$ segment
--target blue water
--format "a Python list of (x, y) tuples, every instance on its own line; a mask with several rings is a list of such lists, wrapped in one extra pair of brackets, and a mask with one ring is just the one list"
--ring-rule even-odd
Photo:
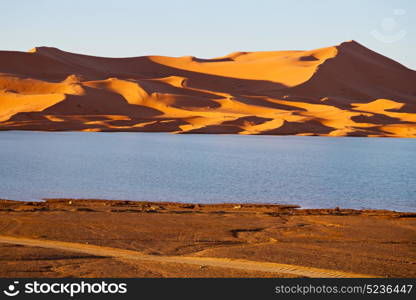
[(37, 132), (9, 131), (0, 133), (0, 199), (33, 200), (45, 198), (87, 198), (214, 203), (223, 202), (282, 203), (297, 204), (309, 208), (326, 208), (331, 207), (389, 209), (404, 211), (416, 211), (416, 139), (364, 138), (339, 138), (284, 136), (196, 135), (173, 135), (165, 133), (109, 133), (75, 132)]

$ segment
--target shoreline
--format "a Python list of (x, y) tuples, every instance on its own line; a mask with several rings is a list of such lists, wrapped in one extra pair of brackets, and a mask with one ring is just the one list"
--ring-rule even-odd
[[(240, 209), (280, 211), (290, 211), (294, 214), (301, 215), (305, 214), (318, 215), (332, 214), (333, 215), (352, 215), (365, 214), (380, 215), (416, 217), (416, 211), (402, 211), (387, 209), (379, 209), (365, 208), (361, 209), (336, 207), (320, 208), (305, 208), (299, 205), (295, 204), (261, 203), (250, 203), (232, 202), (212, 203), (190, 202), (162, 201), (123, 200), (107, 199), (85, 198), (44, 198), (37, 200), (13, 200), (0, 198), (0, 207), (4, 205), (21, 204), (45, 207), (45, 205), (66, 204), (69, 202), (80, 204), (100, 203), (106, 205), (123, 205), (147, 207), (161, 207), (161, 209), (176, 207), (183, 207), (188, 208), (193, 207), (201, 211), (205, 209), (212, 210), (224, 208), (227, 209)], [(39, 203), (45, 204), (40, 205)]]
[(26, 202), (0, 199), (0, 259), (4, 262), (0, 267), (0, 276), (5, 277), (166, 277), (299, 277), (354, 276), (387, 277), (416, 277), (416, 256), (414, 249), (416, 242), (416, 213), (406, 213), (383, 210), (324, 209), (301, 209), (295, 205), (251, 204), (199, 204), (164, 202), (145, 202), (109, 200), (50, 199), (44, 202)]

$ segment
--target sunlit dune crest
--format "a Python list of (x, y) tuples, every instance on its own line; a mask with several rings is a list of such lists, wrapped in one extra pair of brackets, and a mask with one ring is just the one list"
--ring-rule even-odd
[(179, 57), (149, 56), (126, 58), (107, 58), (76, 54), (49, 47), (37, 47), (28, 52), (0, 51), (0, 130), (34, 130), (131, 131), (186, 133), (211, 133), (293, 135), (416, 137), (416, 72), (353, 41), (349, 41), (336, 46), (306, 51), (237, 52), (213, 59), (202, 59), (191, 56)]

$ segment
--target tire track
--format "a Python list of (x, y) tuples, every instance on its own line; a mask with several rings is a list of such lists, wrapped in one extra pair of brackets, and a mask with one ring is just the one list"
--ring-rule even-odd
[(98, 256), (110, 257), (122, 259), (148, 261), (164, 263), (176, 263), (236, 269), (248, 271), (255, 271), (275, 273), (282, 273), (315, 278), (361, 278), (376, 277), (371, 275), (351, 273), (333, 270), (324, 269), (301, 266), (267, 262), (252, 261), (239, 259), (220, 258), (212, 257), (176, 256), (167, 256), (149, 255), (136, 251), (78, 243), (36, 239), (19, 237), (3, 236), (0, 235), (0, 242), (4, 243), (21, 245), (48, 248), (88, 254)]

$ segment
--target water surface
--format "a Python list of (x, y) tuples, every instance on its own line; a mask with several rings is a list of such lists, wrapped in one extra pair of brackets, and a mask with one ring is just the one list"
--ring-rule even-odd
[(20, 200), (32, 200), (46, 198), (88, 198), (211, 203), (227, 202), (274, 203), (288, 203), (310, 208), (325, 208), (329, 207), (390, 209), (402, 211), (416, 211), (416, 139), (364, 138), (340, 138), (284, 136), (198, 135), (175, 135), (164, 133), (104, 133), (82, 132), (40, 132), (8, 131), (0, 133), (0, 198)]

